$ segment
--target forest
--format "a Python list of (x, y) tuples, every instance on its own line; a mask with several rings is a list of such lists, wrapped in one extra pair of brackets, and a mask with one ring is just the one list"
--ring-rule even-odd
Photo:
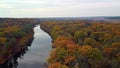
[(115, 23), (102, 20), (97, 21), (93, 20), (73, 19), (68, 19), (64, 20), (60, 19), (41, 19), (23, 18), (0, 18), (0, 64), (2, 64), (6, 62), (6, 60), (10, 59), (11, 57), (15, 55), (23, 49), (27, 47), (27, 43), (35, 38), (33, 37), (34, 33), (33, 28), (36, 27), (34, 26), (40, 24), (40, 28), (51, 36), (52, 40), (52, 46), (51, 44), (52, 49), (49, 56), (48, 57), (47, 61), (48, 63), (48, 68), (119, 68), (120, 66), (120, 23)]
[(48, 68), (120, 68), (120, 23), (114, 23), (103, 21), (104, 22), (99, 21), (85, 20), (42, 20), (41, 27), (41, 28), (51, 36), (52, 40), (52, 46), (53, 48), (50, 54), (48, 61)]
[(34, 35), (33, 29), (34, 25), (38, 23), (36, 20), (32, 19), (23, 18), (19, 19), (15, 18), (17, 19), (11, 18), (0, 18), (0, 64), (1, 64), (3, 63), (11, 57), (22, 49), (26, 47), (25, 45), (30, 41), (33, 39), (33, 33)]

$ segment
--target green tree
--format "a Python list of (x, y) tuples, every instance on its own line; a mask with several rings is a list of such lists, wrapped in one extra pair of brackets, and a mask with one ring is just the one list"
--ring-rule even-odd
[(83, 40), (88, 37), (88, 36), (87, 32), (81, 31), (76, 31), (74, 35), (74, 38), (75, 42), (80, 43), (78, 44), (83, 44)]
[(5, 44), (7, 39), (3, 37), (1, 38), (0, 39), (0, 45), (4, 45)]

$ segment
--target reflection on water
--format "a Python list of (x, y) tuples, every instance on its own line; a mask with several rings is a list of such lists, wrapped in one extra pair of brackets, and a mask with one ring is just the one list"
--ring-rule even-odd
[(27, 50), (28, 52), (28, 46), (31, 46), (31, 44), (33, 40), (32, 38), (31, 42), (30, 40), (26, 47), (16, 54), (8, 60), (3, 64), (0, 65), (0, 68), (17, 68), (18, 64), (18, 58), (20, 58), (24, 57), (24, 53), (25, 55)]
[(40, 26), (36, 26), (35, 28), (34, 26), (34, 40), (30, 42), (27, 46), (28, 47), (25, 47), (22, 51), (15, 55), (10, 59), (6, 62), (4, 64), (0, 65), (1, 66), (0, 68), (47, 68), (47, 62), (46, 64), (47, 58), (49, 55), (50, 49), (51, 51), (51, 45), (50, 47), (51, 43), (51, 39), (50, 36), (41, 29), (40, 30)]

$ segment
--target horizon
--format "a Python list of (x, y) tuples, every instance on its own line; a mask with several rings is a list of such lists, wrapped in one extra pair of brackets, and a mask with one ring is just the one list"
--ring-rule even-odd
[(76, 17), (78, 16), (74, 17), (69, 17), (65, 16), (67, 17), (0, 17), (1, 18), (98, 18), (111, 17), (120, 17), (120, 16), (86, 16)]

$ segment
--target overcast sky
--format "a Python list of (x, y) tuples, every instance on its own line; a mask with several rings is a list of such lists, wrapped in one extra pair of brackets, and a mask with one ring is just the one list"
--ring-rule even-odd
[(78, 17), (95, 16), (120, 16), (120, 0), (0, 0), (0, 17), (18, 17), (16, 18), (23, 17)]

